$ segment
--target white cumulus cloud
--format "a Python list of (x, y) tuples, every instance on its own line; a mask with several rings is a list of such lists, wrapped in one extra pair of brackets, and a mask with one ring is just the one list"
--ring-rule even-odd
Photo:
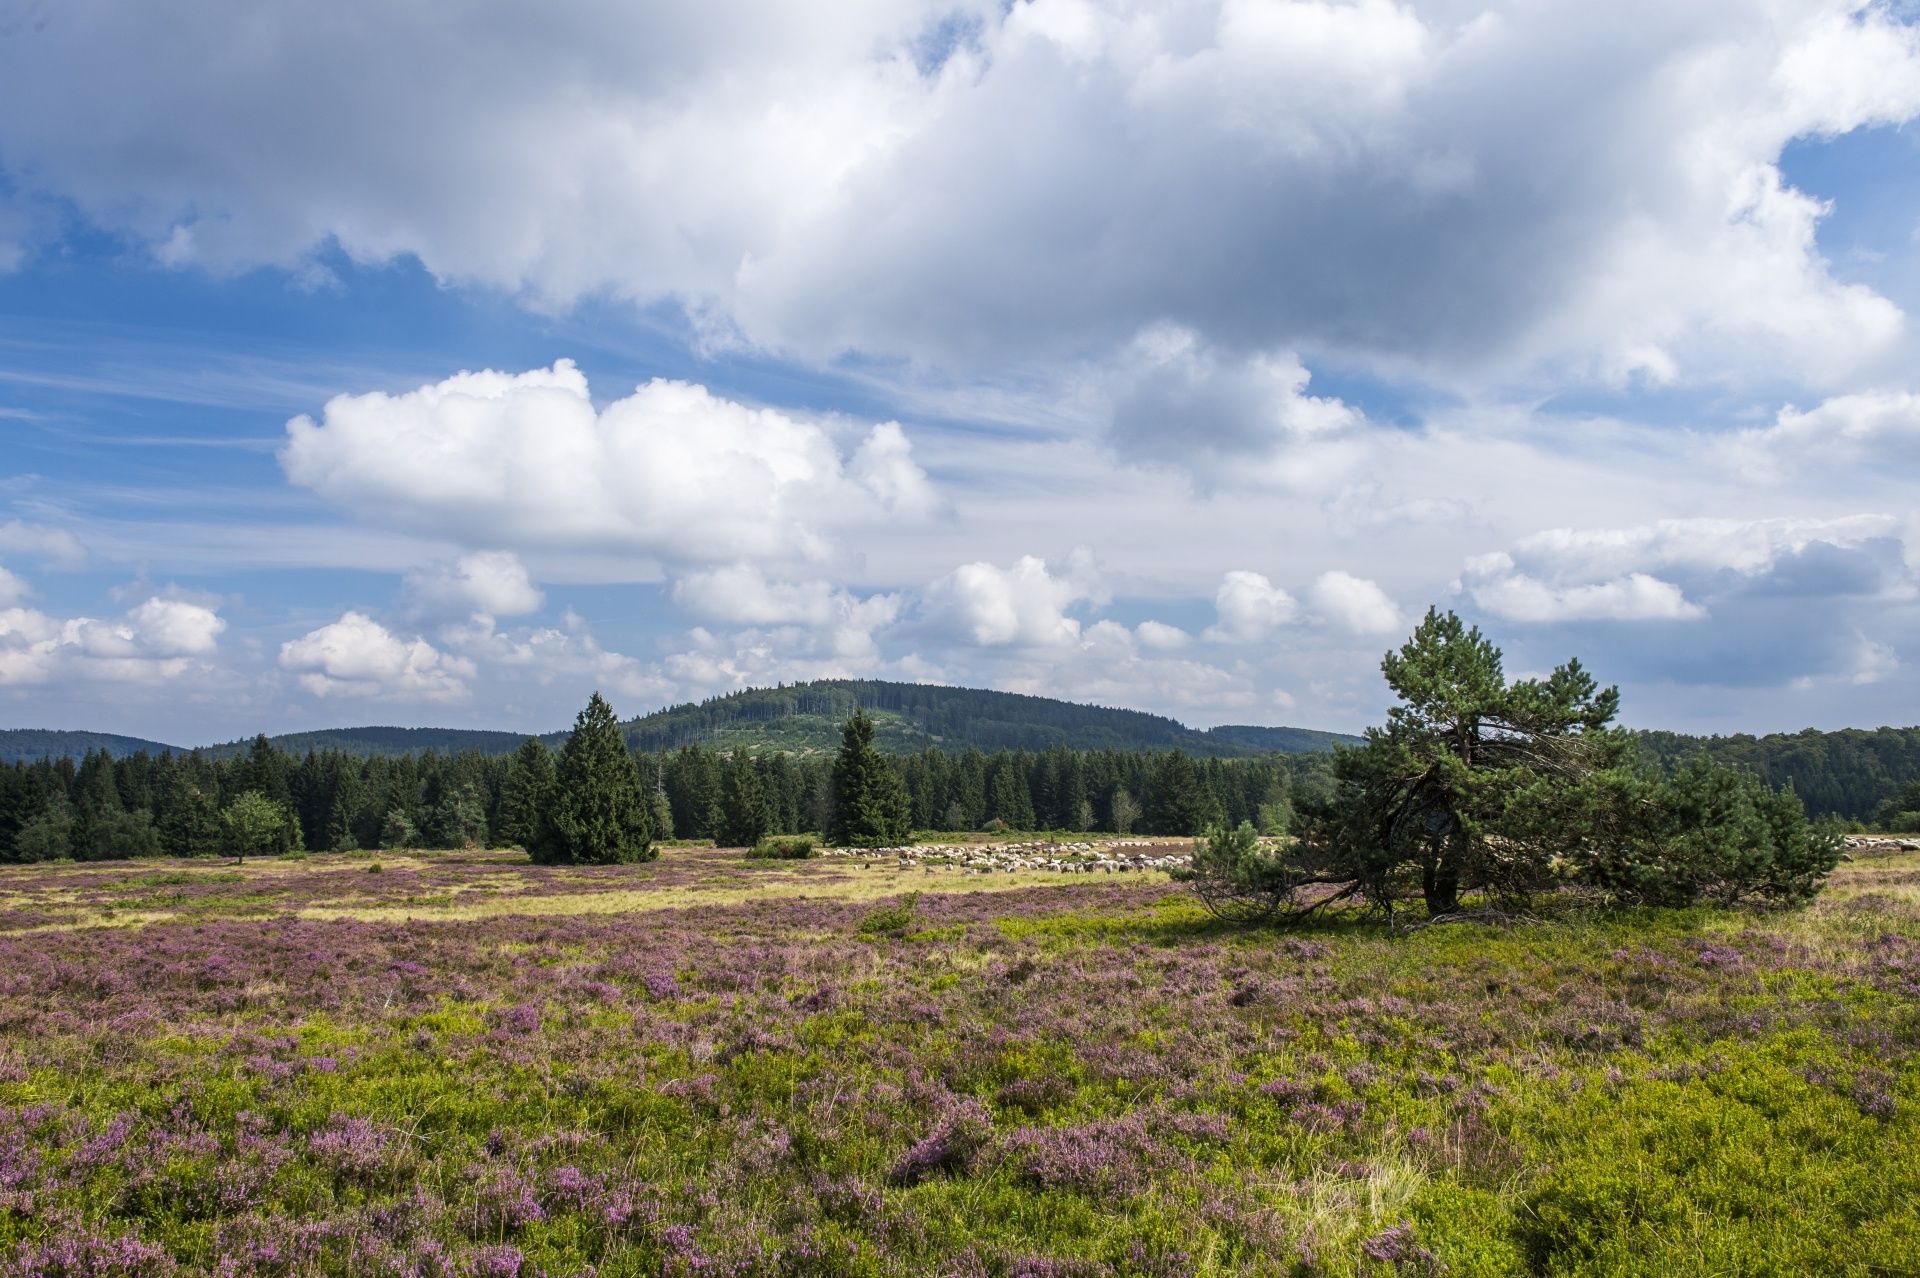
[(984, 561), (965, 564), (927, 587), (923, 606), (928, 615), (981, 646), (998, 647), (1062, 648), (1077, 645), (1081, 641), (1082, 623), (1065, 611), (1080, 602), (1104, 602), (1105, 593), (1090, 553), (1077, 550), (1057, 572), (1038, 556), (1023, 556), (1006, 569)]
[(85, 617), (61, 619), (24, 607), (0, 608), (0, 684), (36, 684), (59, 680), (159, 683), (207, 668), (205, 659), (213, 655), (227, 624), (213, 609), (195, 603), (153, 596), (112, 621)]
[(281, 645), (279, 666), (297, 675), (300, 685), (315, 696), (389, 697), (433, 701), (457, 700), (467, 695), (466, 681), (477, 672), (471, 660), (443, 653), (421, 638), (402, 639), (362, 612), (347, 611), (340, 619)]
[(1276, 586), (1263, 574), (1247, 570), (1233, 570), (1225, 574), (1215, 596), (1217, 623), (1206, 631), (1205, 637), (1213, 641), (1240, 644), (1261, 642), (1297, 615), (1299, 605), (1288, 592)]
[(1307, 591), (1307, 603), (1317, 619), (1352, 635), (1377, 635), (1393, 632), (1401, 627), (1401, 616), (1398, 608), (1378, 583), (1338, 570), (1321, 573)]
[(407, 393), (339, 396), (328, 403), (319, 421), (303, 415), (290, 422), (281, 461), (290, 479), (363, 515), (482, 545), (635, 553), (675, 562), (820, 558), (836, 528), (914, 518), (930, 505), (930, 487), (896, 425), (877, 426), (847, 464), (826, 429), (774, 410), (754, 408), (715, 396), (699, 385), (657, 379), (597, 411), (585, 378), (569, 360), (526, 373), (467, 372)]

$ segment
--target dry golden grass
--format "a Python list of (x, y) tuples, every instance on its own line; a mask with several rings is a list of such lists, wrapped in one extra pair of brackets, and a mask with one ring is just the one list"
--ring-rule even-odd
[[(628, 867), (536, 868), (518, 851), (319, 854), (300, 859), (251, 861), (177, 860), (0, 867), (0, 928), (15, 935), (98, 927), (134, 927), (189, 919), (243, 916), (381, 922), (417, 920), (459, 922), (501, 917), (603, 916), (780, 899), (873, 900), (915, 891), (931, 894), (996, 892), (1050, 885), (1066, 887), (1113, 883), (1111, 876), (1032, 871), (976, 875), (945, 868), (900, 868), (891, 859), (751, 862), (734, 850), (671, 847), (655, 862)], [(418, 877), (418, 890), (396, 899), (382, 888)], [(1147, 870), (1127, 877), (1159, 882), (1166, 876)], [(183, 899), (160, 906), (150, 898), (171, 894)], [(458, 867), (468, 874), (451, 882), (443, 872)]]

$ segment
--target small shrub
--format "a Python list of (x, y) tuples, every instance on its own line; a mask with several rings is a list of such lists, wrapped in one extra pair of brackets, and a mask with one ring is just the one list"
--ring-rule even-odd
[(757, 859), (807, 859), (815, 856), (816, 840), (812, 835), (791, 835), (787, 836), (768, 836), (761, 839), (746, 851), (746, 857)]
[(378, 862), (374, 862), (368, 866), (367, 873), (372, 874), (379, 874), (383, 873), (383, 869), (382, 864)]
[(914, 912), (919, 894), (915, 892), (904, 896), (897, 904), (879, 907), (870, 912), (858, 925), (859, 935), (870, 937), (890, 936), (903, 937), (909, 932), (914, 920)]
[(1243, 821), (1239, 826), (1210, 825), (1196, 842), (1190, 867), (1174, 871), (1173, 878), (1191, 885), (1203, 904), (1214, 916), (1241, 923), (1262, 922), (1297, 905), (1297, 890), (1306, 876), (1279, 854), (1261, 846), (1254, 825)]

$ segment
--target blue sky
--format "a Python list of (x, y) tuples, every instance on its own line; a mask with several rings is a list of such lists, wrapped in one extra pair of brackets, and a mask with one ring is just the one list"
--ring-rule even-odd
[(1434, 603), (1472, 617), (1528, 672), (1580, 654), (1641, 726), (1756, 731), (1920, 721), (1920, 401), (1913, 319), (1920, 295), (1920, 36), (1907, 7), (1789, 0), (1611, 7), (1370, 0), (1032, 0), (1014, 5), (860, 0), (826, 16), (748, 0), (693, 10), (570, 0), (538, 15), (486, 3), (453, 29), (380, 5), (198, 6), (186, 17), (104, 0), (0, 8), (0, 726), (88, 727), (192, 744), (254, 732), (368, 722), (552, 729), (598, 686), (626, 713), (757, 684), (835, 674), (937, 680), (1143, 707), (1190, 720), (1358, 728), (1385, 708), (1377, 660)]

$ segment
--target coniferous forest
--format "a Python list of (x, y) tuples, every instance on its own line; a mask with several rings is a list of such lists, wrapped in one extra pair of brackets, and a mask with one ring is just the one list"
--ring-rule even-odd
[[(531, 835), (523, 795), (527, 774), (547, 747), (537, 742), (512, 755), (436, 754), (360, 757), (337, 751), (288, 754), (259, 737), (245, 753), (218, 760), (201, 754), (139, 753), (118, 760), (105, 753), (0, 766), (0, 859), (11, 861), (201, 855), (227, 852), (222, 816), (242, 794), (257, 792), (280, 806), (287, 818), (278, 848), (317, 851), (403, 847), (525, 845)], [(926, 752), (882, 758), (906, 789), (913, 828), (925, 830), (1033, 829), (1191, 835), (1213, 819), (1283, 830), (1294, 793), (1326, 776), (1327, 756), (1301, 755), (1240, 759), (1195, 759), (1182, 752), (1054, 750)], [(764, 834), (822, 831), (830, 820), (833, 756), (745, 750), (727, 753), (691, 744), (673, 751), (635, 754), (635, 764), (648, 794), (656, 839), (726, 839), (729, 766), (748, 771), (766, 814)]]

